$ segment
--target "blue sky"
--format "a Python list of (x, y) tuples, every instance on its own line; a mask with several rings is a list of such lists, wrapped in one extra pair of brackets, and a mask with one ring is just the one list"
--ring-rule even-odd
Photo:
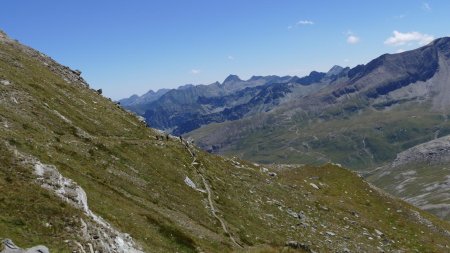
[(19, 41), (43, 52), (70, 68), (82, 70), (84, 78), (95, 88), (102, 88), (105, 95), (116, 99), (144, 93), (150, 89), (173, 88), (185, 84), (207, 84), (222, 80), (229, 74), (236, 74), (245, 79), (255, 75), (305, 75), (313, 70), (326, 71), (334, 65), (351, 66), (366, 62), (384, 53), (394, 53), (415, 48), (436, 38), (450, 35), (450, 1), (444, 0), (425, 1), (409, 0), (346, 1), (266, 0), (120, 0), (80, 0), (76, 1), (44, 0), (34, 1), (24, 0), (2, 1), (0, 20), (0, 28)]

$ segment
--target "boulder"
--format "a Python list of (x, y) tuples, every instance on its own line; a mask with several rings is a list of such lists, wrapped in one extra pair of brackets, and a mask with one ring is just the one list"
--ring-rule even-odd
[(8, 80), (2, 79), (4, 80), (0, 80), (0, 84), (7, 86), (12, 84), (11, 83), (9, 80)]

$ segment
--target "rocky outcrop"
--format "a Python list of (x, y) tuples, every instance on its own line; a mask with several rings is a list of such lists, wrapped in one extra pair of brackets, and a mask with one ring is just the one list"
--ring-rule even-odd
[[(105, 220), (101, 217), (97, 215), (89, 208), (87, 195), (83, 188), (79, 186), (76, 182), (62, 175), (54, 165), (44, 164), (32, 156), (28, 156), (14, 150), (15, 153), (25, 165), (33, 166), (37, 184), (55, 194), (65, 202), (83, 211), (86, 217), (80, 219), (82, 227), (80, 234), (85, 242), (73, 242), (80, 247), (83, 252), (91, 252), (95, 251), (115, 253), (144, 253), (135, 244), (131, 236), (125, 233), (121, 233)], [(23, 251), (26, 252), (35, 252), (33, 251)]]
[(1, 241), (3, 248), (3, 249), (0, 253), (50, 253), (49, 249), (45, 246), (41, 245), (35, 246), (27, 249), (23, 249), (16, 245), (14, 243), (11, 239), (5, 239)]
[(445, 136), (413, 147), (402, 152), (397, 155), (396, 159), (392, 162), (391, 169), (394, 169), (398, 167), (405, 166), (409, 164), (415, 164), (419, 163), (431, 165), (446, 163), (450, 162), (450, 136)]

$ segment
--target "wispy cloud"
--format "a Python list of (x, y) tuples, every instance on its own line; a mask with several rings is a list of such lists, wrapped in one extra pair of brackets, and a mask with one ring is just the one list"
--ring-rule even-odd
[(429, 3), (425, 2), (423, 3), (422, 4), (422, 9), (429, 12), (429, 11), (433, 10), (432, 9)]
[(314, 25), (314, 22), (310, 20), (301, 20), (296, 23), (298, 25)]
[(387, 38), (384, 42), (385, 45), (397, 46), (401, 46), (407, 44), (413, 43), (417, 43), (419, 45), (425, 45), (431, 42), (435, 38), (431, 35), (414, 32), (416, 31), (403, 33), (395, 30), (394, 32), (393, 30), (393, 36)]
[(202, 72), (200, 71), (202, 70), (196, 69), (192, 69), (190, 72), (191, 74), (196, 75)]
[(314, 21), (310, 20), (301, 20), (297, 22), (294, 25), (290, 25), (286, 28), (289, 30), (290, 30), (296, 27), (303, 26), (314, 25), (315, 23)]
[(226, 58), (229, 60), (233, 60), (236, 59), (232, 56), (230, 55)]
[(352, 44), (356, 44), (360, 42), (360, 38), (353, 33), (352, 31), (348, 31), (346, 34), (347, 38), (347, 40), (346, 38), (347, 43)]

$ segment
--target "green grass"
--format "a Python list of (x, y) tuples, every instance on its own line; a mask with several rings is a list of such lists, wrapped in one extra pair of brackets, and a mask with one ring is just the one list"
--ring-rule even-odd
[[(277, 163), (314, 164), (319, 165), (328, 162), (336, 162), (354, 170), (368, 170), (382, 165), (395, 158), (396, 154), (415, 145), (428, 141), (434, 138), (436, 134), (443, 136), (450, 133), (448, 124), (442, 114), (429, 109), (430, 105), (424, 104), (419, 105), (411, 103), (405, 103), (388, 110), (375, 110), (364, 106), (358, 111), (347, 112), (339, 107), (328, 109), (320, 113), (311, 113), (299, 112), (288, 119), (284, 118), (283, 113), (278, 111), (262, 117), (261, 122), (254, 118), (205, 126), (189, 134), (202, 145), (216, 144), (222, 147), (221, 152), (228, 155), (237, 155), (243, 159), (250, 160), (261, 163)], [(228, 136), (228, 132), (234, 133)]]

